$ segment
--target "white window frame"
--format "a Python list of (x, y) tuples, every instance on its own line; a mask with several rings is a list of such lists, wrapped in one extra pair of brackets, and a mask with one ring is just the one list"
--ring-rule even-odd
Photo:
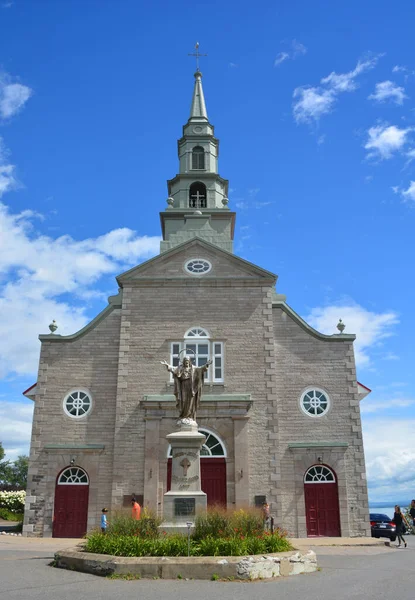
[[(64, 398), (63, 403), (63, 408), (64, 412), (69, 418), (77, 420), (83, 419), (87, 417), (91, 413), (93, 406), (93, 399), (90, 391), (84, 388), (74, 388), (67, 393)], [(89, 406), (88, 410), (84, 413), (80, 415), (75, 415), (70, 413), (67, 407), (67, 402), (74, 393), (81, 393), (86, 395), (89, 399)]]
[[(323, 389), (316, 386), (311, 386), (302, 391), (300, 399), (300, 408), (304, 414), (311, 418), (320, 418), (327, 415), (331, 407), (331, 400), (329, 395), (326, 390)], [(306, 397), (310, 392), (316, 392), (324, 395), (327, 401), (327, 405), (324, 411), (319, 414), (315, 414), (311, 413), (306, 409), (304, 405), (304, 401)]]
[[(59, 475), (57, 484), (60, 485), (89, 485), (89, 479), (88, 475), (86, 471), (80, 467), (71, 466), (67, 466)], [(67, 471), (81, 471), (85, 476), (87, 481), (86, 482), (76, 481), (75, 482), (71, 481), (62, 481), (62, 478)]]
[[(205, 328), (198, 326), (193, 326), (186, 331), (183, 340), (170, 342), (170, 364), (173, 364), (173, 359), (178, 357), (178, 353), (173, 352), (175, 346), (178, 346), (180, 352), (190, 345), (197, 345), (202, 344), (208, 346), (208, 355), (201, 355), (207, 358), (205, 362), (211, 359), (213, 364), (209, 367), (205, 376), (205, 383), (224, 383), (224, 342), (211, 339), (209, 333)], [(220, 359), (221, 363), (221, 377), (216, 377), (216, 359)], [(173, 377), (170, 373), (170, 382), (173, 382)], [(220, 353), (216, 352), (218, 345), (220, 348)], [(189, 354), (192, 358), (194, 356), (190, 350)], [(198, 335), (193, 335), (195, 329)], [(198, 352), (196, 352), (196, 357), (200, 356)], [(183, 354), (179, 357), (183, 360)]]
[[(329, 484), (336, 483), (336, 476), (333, 470), (328, 467), (329, 466), (324, 465), (316, 464), (318, 465), (313, 465), (309, 468), (307, 470), (304, 475), (304, 484)], [(330, 473), (333, 478), (332, 480), (312, 480), (314, 481), (307, 480), (307, 476), (310, 472), (313, 469), (319, 469), (323, 470), (324, 469)]]

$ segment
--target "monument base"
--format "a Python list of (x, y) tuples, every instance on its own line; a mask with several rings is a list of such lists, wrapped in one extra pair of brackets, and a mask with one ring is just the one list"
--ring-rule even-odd
[(171, 488), (164, 496), (163, 516), (165, 523), (175, 527), (185, 527), (187, 532), (186, 522), (194, 522), (196, 515), (207, 510), (207, 495), (201, 490), (200, 467), (200, 450), (207, 437), (198, 432), (197, 423), (190, 419), (182, 419), (177, 422), (177, 430), (166, 437), (171, 446), (172, 454), (172, 465)]
[(197, 514), (205, 513), (207, 509), (207, 495), (202, 491), (177, 491), (173, 490), (164, 494), (164, 518), (165, 522), (174, 525), (187, 527), (185, 523), (190, 522), (193, 523)]

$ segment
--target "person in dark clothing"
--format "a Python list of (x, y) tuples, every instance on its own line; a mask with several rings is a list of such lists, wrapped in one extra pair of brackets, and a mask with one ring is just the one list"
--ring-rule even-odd
[(405, 519), (404, 518), (401, 511), (400, 506), (395, 505), (395, 510), (393, 518), (393, 522), (395, 523), (396, 527), (396, 534), (398, 539), (398, 543), (397, 547), (401, 547), (401, 541), (403, 542), (405, 549), (407, 546), (407, 544), (403, 537)]
[(413, 533), (415, 533), (415, 499), (413, 499), (410, 506), (409, 513), (412, 519)]

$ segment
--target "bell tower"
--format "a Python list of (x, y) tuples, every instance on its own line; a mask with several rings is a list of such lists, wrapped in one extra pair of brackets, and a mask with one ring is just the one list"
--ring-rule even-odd
[(159, 251), (164, 252), (195, 237), (199, 237), (229, 252), (233, 252), (235, 213), (228, 209), (228, 180), (223, 179), (218, 173), (219, 140), (214, 136), (214, 127), (209, 123), (202, 85), (202, 74), (198, 68), (194, 75), (195, 80), (189, 119), (183, 128), (183, 135), (178, 141), (179, 173), (172, 179), (167, 181), (168, 187), (167, 209), (160, 213), (163, 240)]

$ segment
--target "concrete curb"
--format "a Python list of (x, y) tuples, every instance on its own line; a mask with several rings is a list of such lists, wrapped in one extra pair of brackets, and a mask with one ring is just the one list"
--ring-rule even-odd
[(237, 579), (244, 580), (267, 579), (313, 572), (317, 570), (317, 563), (316, 554), (310, 550), (306, 553), (296, 552), (288, 552), (272, 554), (239, 557), (122, 557), (82, 552), (79, 547), (57, 552), (55, 556), (55, 566), (62, 568), (84, 572), (102, 576), (115, 575), (132, 575), (138, 578), (183, 579)]

